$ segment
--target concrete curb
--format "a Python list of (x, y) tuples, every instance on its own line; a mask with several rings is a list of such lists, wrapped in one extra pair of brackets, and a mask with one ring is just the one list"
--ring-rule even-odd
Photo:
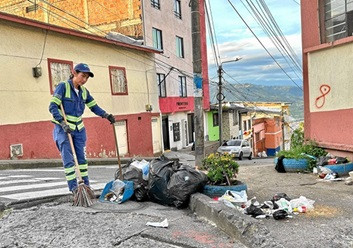
[(200, 193), (196, 193), (191, 196), (189, 208), (200, 217), (203, 217), (216, 224), (218, 228), (219, 228), (233, 238), (240, 241), (245, 245), (249, 247), (284, 247), (284, 246), (276, 242), (274, 238), (270, 236), (270, 233), (263, 223), (259, 222), (258, 220), (239, 212), (238, 210), (232, 209), (218, 202), (213, 200), (209, 197)]

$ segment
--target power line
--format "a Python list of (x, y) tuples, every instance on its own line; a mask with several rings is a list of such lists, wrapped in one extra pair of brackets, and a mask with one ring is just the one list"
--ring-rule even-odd
[[(282, 43), (275, 31), (271, 26), (271, 22), (267, 17), (261, 7), (259, 9), (261, 10), (262, 14), (260, 12), (255, 5), (251, 2), (251, 3), (247, 0), (246, 1), (251, 9), (253, 13), (249, 10), (242, 0), (241, 1), (241, 2), (253, 18), (263, 30), (267, 35), (285, 60), (293, 72), (297, 77), (298, 79), (302, 80), (300, 77), (293, 68), (293, 67), (284, 54), (285, 52), (287, 55), (291, 60), (296, 68), (302, 73), (302, 71), (301, 67), (297, 65), (296, 61), (293, 59), (292, 55), (288, 52), (286, 48)], [(285, 39), (285, 37), (280, 34), (279, 36)], [(289, 43), (288, 46), (290, 46)], [(279, 30), (278, 33), (280, 32)]]
[(274, 61), (277, 65), (287, 76), (299, 89), (303, 90), (288, 74), (281, 66), (277, 61), (267, 49), (259, 39), (248, 24), (246, 22), (244, 19), (236, 9), (231, 0), (228, 0), (228, 1), (234, 10), (238, 15), (251, 32), (255, 37), (261, 45), (269, 55)]

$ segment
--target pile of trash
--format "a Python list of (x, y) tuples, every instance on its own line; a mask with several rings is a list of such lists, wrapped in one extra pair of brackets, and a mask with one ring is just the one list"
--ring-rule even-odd
[[(131, 194), (132, 199), (139, 201), (144, 201), (149, 200), (164, 205), (172, 205), (178, 208), (182, 208), (187, 206), (190, 198), (190, 195), (197, 192), (201, 192), (208, 180), (208, 177), (203, 173), (187, 165), (180, 164), (179, 162), (167, 159), (167, 158), (163, 156), (149, 162), (145, 160), (139, 161), (137, 160), (133, 161), (123, 168), (123, 174), (124, 182), (117, 179), (114, 181), (116, 185), (120, 185), (113, 192), (112, 188), (109, 193), (104, 194), (104, 200), (109, 201), (118, 201), (120, 204), (125, 198), (126, 190), (123, 185), (131, 184), (132, 186), (128, 193)], [(114, 178), (120, 178), (119, 172), (118, 170)], [(117, 191), (117, 195), (113, 193)], [(108, 197), (113, 194), (113, 196)]]
[(279, 193), (274, 195), (271, 200), (265, 201), (262, 205), (257, 201), (255, 196), (249, 200), (247, 199), (247, 195), (245, 190), (241, 191), (226, 191), (224, 195), (217, 200), (224, 203), (227, 206), (239, 210), (243, 213), (259, 219), (265, 218), (269, 218), (273, 217), (275, 220), (279, 220), (293, 217), (292, 214), (296, 214), (303, 213), (313, 210), (315, 201), (308, 199), (303, 196), (295, 199), (291, 199), (284, 193)]

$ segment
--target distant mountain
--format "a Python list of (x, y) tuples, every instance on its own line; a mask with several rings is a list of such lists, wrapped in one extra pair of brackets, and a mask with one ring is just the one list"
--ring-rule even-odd
[[(304, 114), (303, 101), (303, 91), (295, 86), (268, 86), (249, 84), (232, 84), (226, 83), (223, 89), (223, 93), (225, 96), (225, 100), (230, 102), (235, 101), (243, 101), (250, 102), (248, 101), (259, 102), (287, 102), (291, 103), (290, 110), (291, 116), (296, 119), (303, 119)], [(218, 87), (211, 87), (210, 91), (211, 101), (213, 103), (217, 103), (216, 97), (212, 97), (216, 95)]]

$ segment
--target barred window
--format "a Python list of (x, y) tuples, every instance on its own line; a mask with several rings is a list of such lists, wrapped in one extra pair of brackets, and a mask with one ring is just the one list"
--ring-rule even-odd
[(69, 78), (73, 69), (73, 63), (72, 61), (68, 61), (48, 58), (49, 77), (50, 87), (50, 93), (53, 94), (56, 87), (59, 83), (63, 81), (67, 81)]
[(151, 6), (157, 9), (160, 9), (160, 1), (158, 0), (151, 0)]
[(127, 95), (128, 93), (127, 81), (125, 68), (121, 67), (109, 66), (110, 79), (111, 85), (111, 89), (112, 95)]
[(345, 37), (352, 36), (353, 30), (353, 0), (321, 0), (321, 7), (323, 10), (321, 18), (324, 28), (321, 29), (321, 34), (323, 42), (331, 42)]

